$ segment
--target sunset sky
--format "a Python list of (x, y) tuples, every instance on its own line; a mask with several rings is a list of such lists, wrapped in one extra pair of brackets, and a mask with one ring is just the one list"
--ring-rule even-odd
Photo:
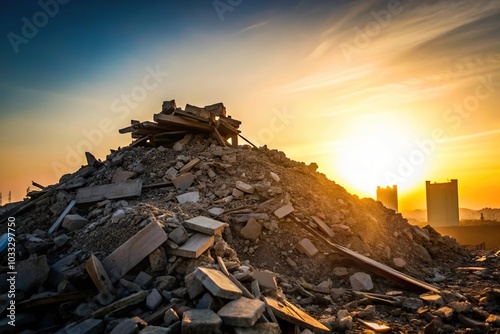
[(161, 108), (162, 101), (173, 99), (182, 107), (187, 103), (202, 106), (222, 101), (231, 116), (242, 121), (242, 134), (257, 144), (284, 151), (290, 158), (308, 163), (316, 162), (321, 172), (359, 197), (374, 196), (377, 185), (397, 184), (399, 188), (399, 206), (401, 210), (425, 208), (425, 180), (441, 182), (458, 178), (460, 207), (475, 209), (500, 206), (500, 2), (492, 0), (460, 1), (261, 1), (239, 0), (173, 1), (100, 1), (62, 0), (18, 1), (8, 0), (0, 14), (0, 190), (5, 205), (10, 189), (14, 200), (22, 200), (32, 180), (45, 185), (57, 183), (62, 174), (75, 171), (85, 163), (84, 151), (89, 151), (103, 161), (110, 150), (130, 143), (130, 135), (119, 135), (118, 129), (129, 125), (131, 119), (150, 120)]

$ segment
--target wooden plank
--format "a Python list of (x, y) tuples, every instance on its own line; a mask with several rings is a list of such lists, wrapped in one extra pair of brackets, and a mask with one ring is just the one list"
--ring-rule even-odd
[(111, 294), (113, 291), (113, 287), (110, 279), (107, 273), (99, 259), (93, 254), (89, 258), (86, 263), (86, 270), (89, 275), (101, 294), (105, 296)]
[(167, 249), (167, 253), (173, 255), (189, 258), (197, 258), (205, 251), (211, 247), (214, 243), (214, 236), (212, 236), (200, 233), (196, 233), (191, 237), (182, 245), (176, 249), (170, 249), (172, 248)]
[(223, 147), (227, 147), (228, 146), (225, 139), (222, 137), (220, 133), (215, 126), (212, 126), (213, 129), (216, 137), (219, 142)]
[(197, 120), (205, 123), (209, 123), (209, 119), (205, 118), (202, 117), (195, 114), (189, 113), (183, 110), (177, 109), (173, 112), (173, 115), (178, 115), (189, 118)]
[(134, 180), (116, 183), (101, 185), (87, 187), (78, 189), (76, 199), (78, 204), (97, 202), (104, 199), (118, 199), (125, 198), (136, 197), (141, 195), (142, 187), (142, 181), (138, 179)]
[(296, 307), (292, 304), (284, 300), (280, 302), (273, 298), (269, 297), (265, 297), (265, 301), (273, 311), (274, 315), (279, 318), (289, 322), (300, 327), (308, 329), (316, 333), (330, 333), (330, 330), (325, 326), (315, 319), (308, 314)]
[(162, 307), (156, 311), (144, 318), (144, 321), (149, 324), (152, 324), (160, 321), (163, 317), (166, 311), (178, 305), (174, 303), (171, 303), (167, 305), (163, 307)]
[(117, 310), (119, 310), (129, 306), (137, 304), (143, 301), (148, 295), (150, 291), (144, 290), (139, 292), (138, 292), (121, 299), (111, 304), (99, 309), (92, 313), (92, 318), (99, 318)]
[(34, 181), (32, 181), (32, 185), (39, 188), (39, 189), (44, 190), (46, 187)]
[(189, 129), (201, 131), (206, 132), (212, 132), (212, 128), (208, 124), (193, 120), (191, 120), (178, 116), (169, 115), (161, 114), (154, 114), (154, 120), (159, 123), (162, 124), (174, 126), (178, 129)]
[(383, 333), (391, 331), (391, 327), (388, 326), (380, 322), (369, 321), (365, 321), (359, 318), (357, 320), (364, 325), (370, 329), (377, 333)]
[(171, 181), (167, 181), (169, 182), (163, 182), (146, 185), (143, 186), (143, 189), (154, 189), (168, 187), (173, 185)]
[(294, 217), (295, 222), (313, 235), (328, 248), (338, 253), (339, 253), (352, 260), (364, 268), (376, 274), (400, 284), (421, 292), (430, 291), (440, 293), (439, 289), (432, 285), (426, 283), (396, 270), (390, 267), (351, 250), (349, 248), (336, 244), (332, 243), (326, 239), (320, 234), (309, 226), (303, 222)]
[(20, 310), (28, 309), (39, 306), (54, 304), (59, 304), (64, 302), (85, 299), (93, 295), (95, 292), (88, 290), (84, 291), (80, 291), (58, 294), (56, 294), (49, 296), (33, 298), (34, 299), (25, 300), (16, 304), (16, 307)]
[(228, 224), (206, 217), (202, 216), (198, 216), (187, 220), (183, 223), (184, 227), (204, 234), (213, 235), (217, 234), (223, 230)]
[(243, 136), (240, 134), (237, 135), (240, 137), (248, 143), (255, 148), (259, 148), (258, 147)]
[(130, 133), (134, 130), (133, 126), (129, 126), (118, 130), (120, 134)]
[(62, 222), (65, 217), (74, 206), (77, 202), (78, 201), (74, 199), (70, 201), (70, 202), (68, 205), (48, 231), (48, 235), (50, 235), (60, 226)]
[(114, 282), (120, 278), (152, 252), (163, 244), (168, 239), (168, 235), (164, 231), (162, 227), (156, 222), (152, 222), (141, 230), (107, 257), (103, 260), (102, 264), (105, 270), (108, 274), (111, 282)]
[(329, 237), (334, 237), (335, 235), (335, 234), (331, 228), (317, 216), (312, 216), (312, 218), (314, 221), (323, 232)]
[(225, 275), (242, 291), (243, 295), (243, 296), (248, 298), (253, 299), (255, 298), (242, 283), (237, 280), (227, 269), (223, 260), (220, 256), (217, 256), (217, 261), (219, 265), (221, 272)]

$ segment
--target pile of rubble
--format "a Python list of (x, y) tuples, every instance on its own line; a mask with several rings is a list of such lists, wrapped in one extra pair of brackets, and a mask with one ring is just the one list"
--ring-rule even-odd
[[(131, 133), (132, 138), (138, 139), (136, 144), (142, 143), (154, 146), (163, 145), (168, 145), (176, 142), (183, 137), (192, 138), (192, 135), (198, 133), (204, 133), (216, 139), (223, 146), (227, 146), (227, 140), (231, 138), (231, 143), (233, 147), (238, 147), (238, 141), (240, 121), (234, 119), (227, 115), (225, 106), (221, 103), (206, 106), (202, 108), (188, 104), (186, 104), (185, 111), (176, 106), (175, 100), (163, 102), (161, 112), (154, 115), (154, 122), (147, 121), (141, 122), (133, 119), (130, 126), (119, 130), (120, 133)], [(183, 142), (177, 142), (178, 146), (183, 144)]]
[[(370, 199), (360, 199), (317, 172), (315, 163), (308, 165), (288, 159), (283, 152), (248, 146), (228, 147), (224, 130), (225, 108), (206, 107), (197, 116), (208, 117), (219, 133), (169, 124), (168, 132), (183, 132), (158, 137), (148, 122), (132, 124), (132, 136), (143, 136), (127, 147), (113, 151), (103, 163), (87, 153), (88, 164), (73, 174), (64, 175), (59, 183), (30, 194), (31, 198), (1, 213), (2, 225), (8, 216), (16, 218), (16, 269), (15, 327), (9, 326), (11, 311), (7, 267), (3, 267), (0, 283), (0, 310), (6, 317), (0, 323), (1, 332), (54, 333), (291, 333), (364, 332), (495, 333), (500, 326), (499, 252), (476, 256), (460, 247), (452, 238), (442, 236), (430, 227), (421, 228), (409, 225), (402, 216)], [(185, 121), (190, 118), (168, 101), (162, 111)], [(1, 266), (8, 266), (7, 255), (3, 253)]]

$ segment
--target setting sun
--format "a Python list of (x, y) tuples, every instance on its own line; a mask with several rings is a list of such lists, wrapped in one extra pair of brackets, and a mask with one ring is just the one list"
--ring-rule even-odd
[(400, 164), (404, 163), (405, 157), (412, 149), (415, 135), (410, 124), (394, 114), (381, 112), (355, 117), (348, 127), (344, 129), (341, 150), (337, 156), (335, 165), (344, 184), (354, 192), (363, 195), (373, 195), (377, 186), (384, 186), (396, 183), (406, 189), (416, 186), (420, 183), (424, 165), (415, 166), (411, 173), (399, 175)]

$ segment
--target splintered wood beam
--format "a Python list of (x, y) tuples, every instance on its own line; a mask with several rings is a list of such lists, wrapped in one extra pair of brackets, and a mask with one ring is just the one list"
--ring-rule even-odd
[(32, 181), (32, 185), (39, 188), (40, 189), (44, 190), (46, 187), (34, 181)]
[(62, 222), (65, 217), (69, 212), (75, 205), (77, 202), (77, 200), (73, 199), (68, 205), (63, 212), (58, 218), (48, 231), (47, 234), (50, 235), (60, 226)]
[(187, 119), (179, 116), (160, 114), (154, 114), (154, 120), (160, 124), (162, 124), (174, 126), (178, 129), (187, 129), (196, 130), (204, 132), (212, 132), (212, 128), (208, 124), (198, 121)]
[(188, 118), (194, 119), (205, 123), (209, 123), (210, 119), (204, 118), (200, 116), (178, 109), (174, 111), (172, 115), (179, 115)]
[(133, 180), (116, 183), (100, 185), (91, 186), (78, 189), (76, 197), (78, 204), (83, 204), (88, 203), (97, 202), (103, 199), (120, 199), (125, 198), (136, 197), (141, 195), (142, 187), (142, 180), (138, 179), (139, 180)]
[(164, 243), (168, 238), (168, 236), (160, 225), (155, 220), (135, 234), (135, 235), (123, 244), (102, 261), (102, 264), (105, 270), (108, 274), (112, 283), (118, 280), (147, 256)]
[(295, 217), (293, 217), (295, 222), (313, 235), (328, 248), (333, 251), (339, 253), (352, 260), (361, 266), (374, 273), (404, 286), (420, 292), (430, 291), (439, 293), (439, 289), (432, 285), (426, 283), (403, 273), (358, 253), (353, 251), (346, 247), (332, 243), (325, 238), (319, 233)]
[(330, 333), (330, 329), (329, 329), (321, 323), (309, 315), (284, 299), (279, 301), (273, 298), (269, 297), (265, 297), (266, 304), (272, 309), (275, 316), (279, 318), (289, 322), (300, 327), (308, 329), (316, 333)]
[(212, 126), (213, 129), (215, 134), (216, 134), (217, 139), (219, 142), (223, 147), (227, 147), (226, 141), (224, 140), (219, 132), (215, 126)]
[(93, 254), (89, 258), (86, 263), (86, 270), (89, 275), (101, 294), (105, 296), (113, 292), (113, 287), (108, 275), (102, 264), (98, 258)]

